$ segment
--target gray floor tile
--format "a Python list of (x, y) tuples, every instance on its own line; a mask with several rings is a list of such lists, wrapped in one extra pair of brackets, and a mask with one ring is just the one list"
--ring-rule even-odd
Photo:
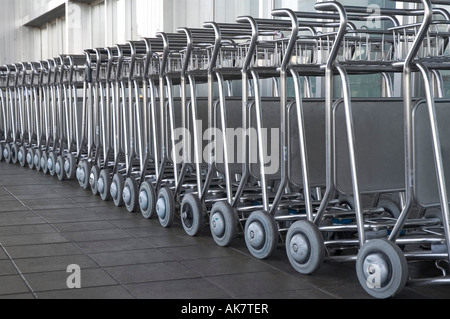
[(120, 229), (107, 229), (105, 230), (86, 231), (76, 232), (65, 232), (64, 234), (71, 240), (76, 242), (89, 241), (107, 240), (116, 239), (129, 238), (133, 236), (124, 231)]
[(39, 244), (44, 244), (59, 243), (68, 242), (68, 240), (60, 234), (55, 231), (54, 233), (44, 234), (20, 235), (0, 236), (0, 241), (5, 247), (14, 246), (30, 245)]
[[(26, 280), (35, 292), (45, 291), (60, 290), (68, 289), (67, 284), (67, 280), (71, 274), (64, 271), (55, 271), (53, 272), (47, 272), (28, 274), (24, 275)], [(98, 268), (96, 269), (81, 269), (81, 276), (80, 280), (82, 288), (96, 287), (117, 285), (117, 282), (102, 269)]]
[(62, 223), (57, 223), (53, 224), (55, 228), (62, 232), (68, 232), (89, 231), (100, 230), (111, 229), (115, 229), (116, 227), (111, 223), (107, 221), (86, 221), (88, 222), (84, 222)]
[(273, 271), (273, 268), (259, 261), (243, 256), (236, 255), (236, 256), (218, 258), (198, 259), (179, 261), (184, 265), (194, 270), (204, 277), (234, 274), (246, 273), (250, 272)]
[(109, 286), (107, 287), (100, 287), (88, 288), (65, 290), (42, 292), (37, 293), (39, 299), (77, 299), (84, 300), (117, 299), (134, 299), (133, 295), (132, 295), (125, 289), (121, 286)]
[(108, 272), (122, 284), (138, 283), (158, 281), (163, 281), (180, 279), (197, 278), (198, 274), (177, 262), (167, 262), (163, 263), (158, 263), (138, 265), (111, 267), (106, 268)]
[(4, 251), (2, 251), (4, 250), (0, 248), (0, 260), (8, 259), (8, 257)]
[(16, 259), (15, 262), (20, 271), (25, 274), (29, 273), (33, 273), (55, 271), (66, 271), (69, 265), (75, 264), (80, 266), (81, 270), (82, 269), (98, 268), (98, 265), (85, 255), (72, 255), (68, 256), (56, 256), (46, 257), (32, 258)]
[(35, 299), (35, 297), (30, 293), (25, 293), (23, 294), (14, 294), (4, 295), (0, 295), (0, 299), (7, 300), (22, 300), (31, 299)]
[(144, 249), (153, 248), (150, 242), (147, 242), (139, 239), (133, 238), (123, 238), (125, 239), (109, 240), (94, 241), (82, 242), (78, 242), (77, 245), (81, 249), (88, 254), (95, 253), (122, 251), (137, 250)]
[(191, 245), (187, 246), (171, 247), (161, 248), (164, 252), (171, 255), (178, 260), (208, 259), (212, 258), (221, 257), (234, 256), (241, 255), (240, 253), (232, 249), (230, 249), (210, 244), (212, 245)]
[(55, 227), (54, 229), (51, 225), (45, 224), (39, 224), (35, 225), (28, 225), (6, 226), (0, 226), (0, 236), (13, 235), (41, 234), (48, 233), (54, 233), (55, 231)]
[(149, 231), (154, 229), (154, 225), (150, 221), (146, 219), (141, 216), (135, 216), (135, 218), (119, 219), (110, 221), (111, 223), (119, 228), (127, 229), (132, 228), (147, 228)]
[(0, 213), (3, 212), (9, 212), (24, 211), (28, 210), (28, 208), (17, 201), (2, 201), (0, 204)]
[(133, 284), (125, 285), (137, 298), (144, 299), (226, 299), (230, 297), (227, 293), (204, 278), (193, 278), (195, 279), (175, 280), (160, 282)]
[(149, 249), (145, 250), (134, 250), (130, 251), (108, 252), (92, 254), (88, 255), (95, 260), (100, 266), (105, 267), (128, 265), (146, 264), (149, 263), (158, 263), (168, 261), (173, 261), (174, 258), (156, 249)]
[(275, 270), (270, 272), (260, 272), (221, 276), (208, 277), (209, 281), (223, 289), (232, 296), (238, 298), (248, 295), (256, 291), (260, 293), (275, 293), (279, 291), (287, 291), (303, 289), (311, 289), (315, 287), (311, 284), (292, 276), (281, 273)]
[(29, 293), (29, 290), (26, 285), (22, 279), (19, 275), (13, 275), (11, 276), (4, 276), (0, 277), (1, 282), (0, 287), (0, 295), (9, 295), (14, 294)]
[(83, 254), (74, 244), (70, 243), (57, 243), (55, 244), (29, 245), (21, 246), (16, 246), (8, 247), (8, 252), (13, 259), (25, 258), (58, 256), (70, 255)]
[[(0, 276), (11, 275), (15, 275), (19, 273), (17, 271), (10, 260), (0, 260)], [(0, 281), (1, 283), (1, 279), (0, 277)]]

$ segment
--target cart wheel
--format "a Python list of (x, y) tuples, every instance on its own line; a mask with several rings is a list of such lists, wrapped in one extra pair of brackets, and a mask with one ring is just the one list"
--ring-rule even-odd
[(6, 143), (4, 148), (3, 151), (3, 156), (5, 160), (6, 163), (10, 164), (12, 161), (12, 156), (11, 145), (8, 143)]
[(48, 165), (48, 156), (46, 152), (42, 152), (41, 158), (40, 161), (40, 165), (41, 169), (44, 174), (48, 174), (49, 170)]
[(47, 164), (48, 168), (48, 171), (51, 176), (55, 176), (56, 172), (55, 165), (56, 167), (56, 160), (57, 158), (55, 152), (50, 152), (48, 156)]
[(26, 156), (26, 160), (27, 164), (30, 169), (33, 169), (35, 165), (34, 164), (34, 156), (35, 152), (33, 148), (30, 147), (27, 152)]
[(40, 160), (42, 156), (42, 151), (39, 149), (38, 148), (35, 152), (33, 159), (34, 165), (37, 171), (41, 171), (41, 164)]
[(108, 201), (111, 197), (110, 192), (111, 182), (111, 178), (108, 170), (104, 169), (100, 171), (100, 173), (98, 181), (98, 190), (99, 194), (103, 201)]
[(115, 173), (113, 177), (110, 189), (111, 198), (112, 198), (116, 207), (122, 207), (124, 203), (123, 204), (122, 192), (124, 187), (124, 183), (123, 176), (119, 174)]
[(89, 184), (91, 188), (93, 195), (97, 195), (99, 194), (98, 187), (98, 183), (100, 172), (100, 170), (98, 166), (95, 165), (91, 167), (91, 168), (89, 176)]
[(364, 290), (370, 295), (376, 298), (383, 299), (391, 298), (397, 294), (405, 287), (408, 277), (408, 267), (406, 259), (400, 248), (394, 243), (385, 239), (375, 239), (369, 241), (362, 247), (357, 256), (356, 265), (357, 277)]
[(378, 204), (377, 208), (383, 208), (387, 214), (388, 214), (393, 218), (398, 219), (401, 213), (401, 211), (395, 202), (388, 200), (381, 200)]
[(11, 160), (13, 164), (17, 164), (18, 162), (18, 158), (19, 148), (17, 144), (18, 143), (13, 143), (11, 149)]
[(424, 214), (424, 218), (429, 219), (435, 218), (439, 219), (441, 226), (443, 223), (443, 215), (441, 210), (439, 209), (433, 208), (431, 209), (427, 209)]
[(302, 274), (308, 275), (313, 273), (323, 264), (325, 253), (325, 249), (323, 237), (316, 226), (312, 223), (306, 220), (302, 220), (294, 223), (289, 229), (286, 236), (286, 250), (288, 258), (291, 264), (296, 271)]
[(256, 211), (251, 214), (246, 223), (244, 236), (247, 247), (253, 256), (258, 259), (267, 259), (275, 250), (278, 243), (278, 234), (276, 222), (270, 214), (264, 211)]
[(3, 161), (4, 158), (3, 153), (3, 144), (0, 143), (0, 162)]
[(215, 203), (210, 213), (210, 227), (212, 235), (214, 240), (218, 246), (225, 247), (229, 246), (232, 242), (236, 238), (238, 230), (237, 226), (238, 220), (238, 216), (236, 212), (228, 202), (220, 201)]
[(151, 218), (155, 217), (156, 211), (156, 193), (154, 188), (151, 182), (149, 181), (144, 181), (141, 186), (140, 188), (139, 197), (139, 204), (141, 212), (144, 218), (149, 219), (153, 219)]
[(160, 190), (158, 197), (158, 200), (156, 204), (156, 212), (159, 218), (160, 223), (162, 227), (167, 228), (171, 227), (174, 219), (174, 203), (175, 205), (174, 197), (170, 189), (165, 187)]
[(198, 196), (192, 194), (188, 194), (184, 196), (182, 201), (180, 210), (181, 214), (181, 220), (183, 227), (185, 231), (189, 236), (194, 237), (198, 235), (201, 229), (204, 224), (204, 213)]
[(59, 181), (62, 181), (66, 178), (64, 168), (65, 161), (64, 157), (60, 155), (60, 156), (57, 157), (55, 165), (55, 170), (56, 176), (57, 176)]
[(84, 160), (79, 163), (76, 174), (77, 179), (79, 183), (80, 187), (86, 190), (89, 188), (89, 179), (88, 177), (90, 173), (91, 169), (91, 165), (88, 161)]
[(122, 195), (125, 206), (128, 212), (133, 213), (137, 212), (138, 204), (138, 188), (136, 180), (134, 177), (129, 177), (125, 182), (123, 191)]
[(66, 159), (64, 163), (64, 169), (67, 179), (70, 180), (74, 179), (76, 176), (77, 170), (76, 163), (76, 159), (74, 154), (69, 154)]
[(18, 154), (18, 161), (21, 167), (25, 167), (26, 163), (27, 164), (26, 160), (26, 156), (27, 152), (25, 146), (22, 145), (19, 149)]

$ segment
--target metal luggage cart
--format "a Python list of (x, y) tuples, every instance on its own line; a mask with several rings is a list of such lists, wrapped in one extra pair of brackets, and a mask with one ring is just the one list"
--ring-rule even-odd
[[(436, 220), (432, 218), (424, 219), (407, 218), (411, 214), (412, 198), (412, 190), (415, 186), (412, 163), (418, 164), (411, 154), (411, 112), (412, 98), (410, 88), (411, 65), (423, 42), (432, 16), (431, 4), (424, 0), (425, 12), (424, 22), (419, 25), (420, 31), (413, 34), (414, 42), (405, 60), (391, 65), (385, 72), (404, 72), (404, 86), (405, 101), (403, 114), (400, 106), (402, 101), (389, 100), (378, 103), (363, 101), (359, 106), (357, 101), (351, 99), (349, 94), (350, 90), (347, 74), (356, 71), (355, 65), (342, 61), (330, 66), (330, 75), (334, 67), (339, 72), (344, 86), (344, 100), (335, 104), (334, 113), (327, 116), (328, 125), (333, 125), (334, 137), (328, 136), (327, 141), (333, 141), (327, 148), (328, 190), (336, 186), (336, 190), (341, 190), (342, 182), (346, 183), (354, 197), (356, 224), (343, 226), (339, 230), (348, 230), (353, 227), (358, 239), (324, 242), (319, 231), (337, 230), (337, 226), (313, 226), (308, 222), (297, 222), (289, 229), (286, 247), (291, 263), (300, 272), (313, 271), (316, 267), (307, 267), (314, 256), (318, 260), (324, 257), (324, 246), (341, 245), (357, 245), (358, 256), (351, 255), (335, 257), (336, 260), (356, 260), (358, 278), (366, 291), (373, 296), (380, 298), (390, 297), (401, 291), (407, 281), (408, 268), (404, 254), (391, 239), (397, 239), (397, 244), (414, 244), (428, 242), (436, 242), (435, 238), (424, 236), (417, 238), (399, 237), (401, 231), (411, 229), (432, 227)], [(384, 219), (383, 212), (371, 211), (367, 219), (368, 212), (362, 210), (361, 194), (372, 191), (396, 191), (405, 186), (406, 180), (406, 202), (401, 213)], [(379, 138), (386, 143), (382, 146), (391, 161), (387, 165), (381, 161), (377, 162), (362, 153), (363, 145), (375, 145), (374, 141), (379, 143)], [(439, 166), (442, 160), (437, 132), (432, 119), (432, 127), (435, 161), (439, 181), (442, 186), (443, 176)], [(425, 78), (428, 111), (434, 115), (434, 106), (429, 78), (420, 62), (413, 62)], [(372, 64), (367, 61), (361, 65), (368, 70), (381, 72), (384, 68), (382, 64)], [(375, 120), (375, 113), (379, 117), (377, 123), (388, 123), (383, 128), (389, 127), (391, 131), (378, 128), (364, 124)], [(315, 217), (317, 225), (324, 220), (326, 200)], [(375, 179), (369, 175), (369, 182), (362, 172), (366, 171), (379, 173), (385, 180)], [(343, 152), (338, 138), (339, 131), (349, 148)], [(370, 137), (355, 133), (368, 128), (375, 134)], [(350, 168), (343, 168), (339, 162), (345, 157), (341, 154), (346, 154)], [(395, 173), (388, 175), (389, 167), (393, 167)], [(336, 160), (334, 168), (328, 165), (332, 160)], [(338, 114), (338, 106), (341, 102), (341, 114)], [(421, 258), (433, 258), (431, 253)], [(398, 154), (406, 146), (407, 152)], [(344, 174), (349, 174), (351, 178), (342, 178)], [(406, 178), (397, 172), (404, 171)], [(448, 209), (447, 201), (442, 206)], [(385, 212), (391, 207), (382, 207)], [(403, 126), (407, 129), (404, 136)], [(445, 196), (440, 188), (441, 197)], [(383, 113), (383, 107), (389, 108)], [(332, 153), (335, 159), (328, 157)], [(345, 14), (341, 7), (341, 14)], [(387, 240), (388, 233), (391, 240)]]
[(8, 163), (17, 163), (17, 159), (18, 147), (17, 143), (18, 137), (18, 112), (17, 108), (18, 100), (18, 81), (20, 77), (20, 73), (19, 64), (15, 65), (6, 65), (6, 70), (7, 76), (6, 85), (7, 89), (6, 96), (6, 109), (7, 114), (6, 119), (7, 124), (6, 135), (6, 142), (4, 146), (3, 153), (4, 160)]
[[(77, 155), (78, 165), (76, 172), (77, 179), (81, 187), (86, 190), (90, 188), (94, 195), (98, 194), (97, 185), (97, 181), (95, 173), (99, 171), (97, 165), (101, 151), (100, 146), (100, 116), (99, 87), (98, 82), (101, 81), (102, 72), (102, 52), (98, 49), (92, 49), (90, 50), (85, 50), (86, 63), (85, 70), (85, 80), (83, 86), (83, 98), (81, 134), (80, 141), (82, 143)], [(91, 183), (95, 187), (91, 188)]]
[(112, 70), (112, 63), (108, 49), (100, 48), (94, 49), (95, 55), (95, 66), (92, 70), (93, 82), (93, 95), (94, 109), (92, 122), (94, 126), (94, 132), (95, 136), (93, 139), (95, 150), (95, 156), (92, 161), (89, 173), (89, 184), (93, 195), (99, 195), (106, 201), (105, 193), (109, 195), (109, 188), (105, 190), (105, 185), (100, 177), (101, 170), (107, 170), (113, 166), (113, 156), (111, 144), (112, 139), (111, 132), (111, 93), (110, 78)]

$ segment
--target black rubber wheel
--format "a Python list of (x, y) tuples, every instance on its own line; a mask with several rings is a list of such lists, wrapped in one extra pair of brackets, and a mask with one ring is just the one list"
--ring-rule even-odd
[(139, 204), (142, 216), (147, 219), (151, 219), (155, 217), (156, 213), (156, 202), (157, 202), (155, 189), (153, 185), (150, 181), (145, 181), (140, 185), (139, 198)]
[(125, 182), (124, 187), (122, 194), (124, 204), (128, 212), (133, 213), (137, 212), (138, 204), (138, 187), (136, 179), (133, 177), (128, 177)]
[(56, 152), (50, 152), (48, 156), (47, 164), (48, 168), (48, 172), (51, 176), (55, 176), (56, 172), (56, 167), (55, 169), (57, 157), (55, 153)]
[(183, 197), (180, 210), (182, 224), (185, 231), (189, 236), (194, 237), (198, 235), (201, 229), (204, 224), (204, 212), (198, 196), (193, 194), (188, 194)]
[(48, 174), (49, 173), (48, 162), (48, 156), (46, 152), (44, 151), (41, 156), (40, 165), (41, 169), (44, 174)]
[(12, 154), (11, 145), (8, 143), (6, 143), (4, 148), (3, 151), (3, 156), (4, 158), (6, 163), (11, 164), (12, 160)]
[(19, 164), (21, 167), (25, 167), (27, 163), (26, 158), (27, 151), (25, 147), (25, 146), (22, 145), (19, 149), (18, 152), (18, 160)]
[(17, 164), (18, 163), (18, 159), (19, 147), (17, 144), (18, 143), (13, 143), (11, 149), (11, 160), (13, 164)]
[(35, 165), (34, 160), (35, 151), (34, 149), (30, 147), (27, 152), (26, 156), (26, 160), (27, 164), (30, 169), (34, 169)]
[(4, 144), (0, 143), (0, 162), (2, 162), (4, 158), (3, 153), (3, 145)]
[(159, 191), (158, 198), (156, 205), (156, 212), (158, 216), (160, 223), (162, 227), (167, 228), (171, 227), (174, 219), (175, 202), (174, 197), (172, 192), (169, 188), (165, 187)]
[(91, 169), (91, 165), (88, 161), (84, 160), (79, 163), (76, 174), (80, 187), (86, 190), (89, 188), (89, 176)]
[(230, 245), (235, 239), (237, 235), (238, 229), (237, 225), (238, 221), (238, 216), (234, 208), (227, 202), (223, 201), (219, 201), (213, 205), (212, 209), (209, 216), (210, 222), (210, 229), (214, 240), (218, 246), (222, 247), (226, 247)]
[(65, 180), (66, 176), (65, 169), (64, 171), (65, 160), (63, 156), (59, 155), (56, 160), (55, 167), (55, 173), (59, 181), (61, 181)]
[(278, 235), (277, 226), (274, 218), (268, 212), (262, 211), (254, 211), (249, 217), (246, 223), (244, 235), (246, 244), (249, 251), (256, 259), (265, 259), (271, 256), (277, 247), (278, 241)]
[(369, 241), (362, 247), (357, 256), (356, 265), (356, 270), (358, 279), (361, 285), (366, 292), (373, 297), (380, 299), (385, 299), (393, 297), (402, 291), (406, 284), (408, 279), (408, 266), (406, 258), (400, 248), (394, 243), (386, 239), (375, 239)]
[(40, 160), (42, 156), (42, 151), (40, 149), (36, 149), (35, 153), (34, 154), (33, 160), (35, 169), (38, 171), (41, 171), (41, 160)]
[(310, 222), (305, 220), (301, 220), (296, 222), (290, 226), (286, 236), (286, 250), (288, 258), (293, 268), (299, 273), (307, 275), (314, 273), (324, 262), (325, 250), (324, 240), (317, 226)]
[(64, 169), (66, 176), (67, 179), (69, 180), (73, 180), (76, 176), (77, 171), (76, 158), (74, 154), (69, 154), (66, 159), (64, 165)]
[(98, 187), (98, 183), (100, 172), (99, 166), (95, 165), (91, 167), (91, 168), (89, 176), (89, 184), (93, 195), (97, 195), (99, 194)]
[(111, 181), (111, 177), (109, 171), (105, 169), (100, 171), (100, 173), (98, 181), (98, 191), (100, 196), (103, 201), (106, 201), (110, 200), (111, 196), (110, 191)]
[(113, 200), (116, 207), (122, 207), (124, 203), (123, 202), (122, 193), (124, 186), (124, 180), (122, 175), (116, 173), (113, 177), (110, 188), (110, 192), (112, 200)]

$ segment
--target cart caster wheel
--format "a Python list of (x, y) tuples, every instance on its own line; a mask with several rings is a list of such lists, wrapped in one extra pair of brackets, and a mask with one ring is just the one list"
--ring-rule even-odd
[(4, 148), (3, 151), (3, 156), (5, 160), (6, 163), (11, 164), (12, 160), (12, 154), (11, 145), (8, 143), (6, 143)]
[(44, 174), (48, 174), (49, 173), (48, 162), (48, 156), (46, 152), (42, 152), (42, 153), (40, 161), (40, 165), (41, 169)]
[(167, 228), (171, 227), (174, 219), (174, 205), (175, 203), (173, 194), (169, 188), (166, 187), (161, 189), (158, 196), (158, 200), (156, 204), (156, 212), (159, 218), (160, 223), (162, 227)]
[(37, 149), (34, 154), (33, 160), (34, 166), (37, 171), (41, 171), (41, 162), (40, 160), (42, 156), (42, 151), (39, 149)]
[(30, 169), (34, 169), (34, 156), (35, 152), (33, 148), (29, 148), (26, 155), (26, 162), (28, 166)]
[(122, 207), (124, 203), (123, 202), (123, 198), (122, 193), (124, 186), (124, 181), (122, 175), (116, 174), (114, 174), (111, 185), (110, 189), (110, 193), (111, 197), (113, 200), (116, 207)]
[(89, 180), (89, 184), (93, 195), (97, 195), (99, 194), (98, 187), (98, 183), (100, 172), (99, 166), (93, 165), (90, 171)]
[(268, 213), (264, 211), (256, 211), (251, 214), (246, 223), (244, 236), (247, 247), (253, 256), (258, 259), (265, 259), (272, 255), (277, 247), (278, 241), (277, 225), (273, 217)]
[(204, 224), (204, 214), (203, 209), (198, 196), (191, 194), (187, 194), (182, 200), (180, 212), (181, 212), (181, 220), (183, 227), (185, 231), (189, 236), (194, 237), (198, 235), (201, 229)]
[(57, 158), (55, 152), (50, 152), (48, 156), (47, 164), (48, 168), (48, 172), (51, 176), (55, 176), (56, 172), (55, 165), (56, 167), (56, 160)]
[(18, 162), (18, 158), (19, 148), (17, 144), (15, 143), (13, 143), (11, 149), (11, 160), (13, 164), (17, 164)]
[(103, 201), (108, 201), (111, 197), (110, 193), (111, 179), (110, 175), (108, 171), (108, 170), (103, 169), (105, 170), (100, 171), (100, 173), (98, 181), (98, 191), (100, 196)]
[(144, 218), (149, 219), (153, 219), (151, 218), (155, 217), (156, 211), (156, 193), (154, 188), (151, 182), (149, 181), (144, 181), (141, 186), (140, 188), (139, 197), (139, 204), (141, 212)]
[(398, 219), (401, 213), (401, 211), (397, 205), (397, 204), (389, 200), (382, 200), (378, 203), (377, 207), (379, 208), (383, 208), (388, 215), (393, 218)]
[(3, 146), (4, 145), (0, 144), (0, 162), (2, 162), (4, 158), (3, 153)]
[(399, 293), (406, 285), (408, 277), (408, 267), (406, 259), (400, 248), (394, 243), (388, 240), (382, 239), (375, 239), (369, 241), (362, 247), (357, 256), (356, 265), (357, 276), (361, 285), (366, 292), (373, 297), (380, 299), (385, 299), (393, 297)]
[(26, 160), (26, 156), (27, 152), (25, 146), (21, 146), (19, 149), (18, 154), (18, 161), (21, 167), (25, 167), (26, 163), (27, 164)]
[(236, 212), (231, 205), (227, 202), (217, 202), (212, 208), (210, 215), (210, 229), (214, 240), (218, 246), (222, 247), (226, 247), (230, 245), (237, 236), (237, 227), (238, 217)]
[(138, 204), (138, 188), (136, 180), (134, 177), (130, 177), (125, 181), (124, 188), (122, 194), (124, 204), (128, 212), (133, 213), (137, 212)]
[(79, 164), (76, 174), (77, 179), (79, 183), (80, 187), (86, 190), (89, 188), (89, 179), (88, 177), (90, 173), (91, 169), (91, 164), (86, 161), (81, 161)]
[(302, 274), (307, 275), (314, 273), (323, 264), (325, 253), (325, 249), (323, 237), (316, 226), (312, 223), (305, 220), (294, 222), (294, 224), (289, 228), (286, 237), (286, 250), (288, 258), (293, 268), (298, 272)]
[(58, 178), (59, 181), (62, 181), (66, 178), (64, 168), (65, 161), (64, 157), (60, 155), (60, 156), (57, 157), (55, 165), (55, 173)]
[(74, 154), (69, 154), (66, 159), (64, 163), (64, 169), (67, 179), (70, 180), (74, 179), (76, 176), (77, 169), (76, 166), (76, 159)]

